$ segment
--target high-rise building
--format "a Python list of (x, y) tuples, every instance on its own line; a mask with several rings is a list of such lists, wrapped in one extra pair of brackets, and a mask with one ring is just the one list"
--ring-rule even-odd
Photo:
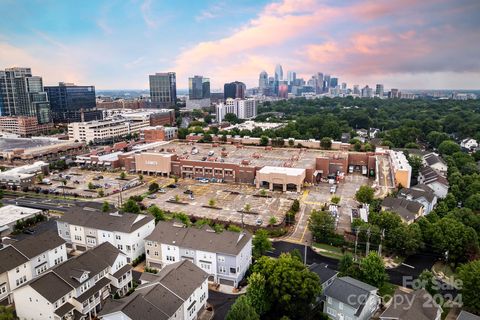
[(236, 115), (240, 119), (249, 119), (253, 118), (257, 116), (257, 107), (255, 99), (237, 99), (227, 98), (225, 103), (221, 103), (217, 104), (215, 108), (216, 112), (216, 119), (218, 123), (222, 122), (224, 119), (226, 114), (231, 113)]
[(401, 96), (401, 94), (398, 89), (391, 89), (389, 96), (389, 98), (400, 98)]
[(376, 84), (375, 96), (376, 95), (380, 97), (383, 97), (384, 93), (384, 88), (383, 84)]
[(330, 80), (330, 86), (328, 87), (332, 88), (336, 88), (338, 84), (338, 78), (334, 77), (333, 76)]
[(296, 72), (292, 71), (288, 71), (287, 73), (287, 77), (288, 85), (294, 85), (296, 80)]
[(359, 85), (354, 85), (353, 88), (353, 94), (358, 95), (360, 95), (360, 92)]
[(51, 122), (50, 106), (47, 94), (44, 90), (42, 78), (38, 76), (33, 76), (30, 68), (19, 68), (15, 67), (5, 69), (5, 71), (0, 71), (0, 116), (33, 116), (37, 117), (38, 123), (42, 124)]
[(269, 87), (269, 82), (268, 75), (266, 71), (262, 71), (259, 76), (259, 93), (263, 95), (266, 95), (267, 92)]
[(278, 93), (278, 97), (283, 98), (287, 98), (288, 96), (288, 85), (285, 83), (281, 83), (280, 85), (279, 83)]
[(72, 122), (98, 120), (102, 119), (102, 112), (99, 110), (95, 110), (96, 106), (95, 86), (77, 86), (71, 83), (60, 82), (58, 86), (47, 86), (45, 87), (51, 107), (52, 117), (55, 122)]
[(314, 88), (315, 92), (315, 93), (320, 94), (323, 92), (324, 74), (320, 72), (317, 72), (313, 77), (312, 75), (311, 83), (308, 85)]
[(323, 92), (328, 92), (328, 90), (330, 87), (330, 75), (325, 74), (323, 80)]
[(176, 105), (177, 96), (176, 91), (176, 76), (175, 72), (169, 72), (167, 73), (157, 73), (153, 75), (149, 75), (150, 89), (150, 94), (151, 98), (152, 106), (159, 108), (171, 107)]
[(281, 65), (279, 64), (277, 64), (275, 68), (275, 80), (276, 82), (284, 80), (283, 79), (283, 70)]
[(237, 81), (233, 82), (224, 84), (224, 98), (225, 100), (229, 98), (236, 99), (236, 98), (243, 99), (245, 98), (246, 86), (244, 83)]
[(206, 99), (210, 98), (210, 82), (209, 78), (206, 78), (202, 76), (195, 75), (194, 77), (190, 77), (189, 80), (189, 99), (191, 100), (202, 99)]
[(363, 88), (362, 87), (361, 93), (361, 97), (364, 97), (369, 98), (373, 97), (373, 89), (371, 88), (367, 85)]

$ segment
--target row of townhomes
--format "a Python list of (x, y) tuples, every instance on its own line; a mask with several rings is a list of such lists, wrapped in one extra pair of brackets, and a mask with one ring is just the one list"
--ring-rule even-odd
[(140, 256), (144, 253), (144, 239), (154, 230), (155, 226), (154, 218), (150, 215), (113, 212), (107, 213), (94, 210), (77, 209), (66, 212), (57, 222), (58, 234), (67, 242), (70, 249), (82, 252), (95, 247), (105, 242), (109, 242), (127, 255), (127, 260), (129, 263)]
[(13, 297), (12, 292), (27, 282), (40, 276), (53, 267), (67, 260), (67, 253), (65, 241), (61, 238), (53, 231), (47, 231), (35, 237), (30, 237), (20, 241), (15, 241), (11, 239), (7, 239), (2, 242), (3, 247), (0, 251), (0, 304), (13, 303)]
[[(95, 208), (77, 207), (64, 213), (55, 223), (57, 230), (49, 230), (33, 234), (3, 238), (0, 253), (0, 301), (4, 304), (14, 304), (19, 320), (40, 319), (133, 319), (197, 319), (206, 309), (208, 294), (208, 282), (213, 282), (236, 287), (244, 277), (252, 261), (252, 235), (247, 232), (229, 232), (216, 233), (206, 225), (200, 229), (188, 227), (176, 220), (155, 224), (154, 218), (146, 215), (115, 212), (102, 212)], [(144, 272), (134, 287), (131, 262), (146, 253), (146, 264), (156, 273)]]
[(191, 227), (187, 227), (182, 223), (176, 220), (168, 222), (159, 222), (156, 227), (153, 233), (146, 238), (146, 262), (148, 267), (160, 269), (179, 261), (186, 260), (190, 261), (199, 267), (209, 275), (209, 280), (218, 283), (230, 286), (237, 287), (251, 264), (252, 242), (252, 237), (250, 233), (246, 232), (239, 232), (225, 231), (217, 233), (207, 225), (204, 226), (200, 229)]

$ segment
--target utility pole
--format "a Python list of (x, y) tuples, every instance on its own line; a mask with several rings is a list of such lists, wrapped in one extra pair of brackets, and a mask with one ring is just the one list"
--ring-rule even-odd
[(378, 251), (378, 255), (381, 256), (382, 246), (383, 241), (384, 239), (385, 233), (385, 229), (382, 229), (381, 238), (381, 240)]
[(242, 229), (244, 229), (244, 212), (242, 209), (241, 216)]
[(369, 253), (369, 249), (370, 245), (369, 239), (370, 241), (371, 230), (372, 229), (368, 228), (367, 233), (367, 237), (366, 252), (366, 257)]
[(307, 265), (307, 241), (305, 241), (304, 254), (304, 265)]
[(355, 231), (356, 236), (355, 239), (355, 249), (354, 256), (356, 262), (357, 259), (357, 252), (358, 236), (360, 231), (358, 227)]

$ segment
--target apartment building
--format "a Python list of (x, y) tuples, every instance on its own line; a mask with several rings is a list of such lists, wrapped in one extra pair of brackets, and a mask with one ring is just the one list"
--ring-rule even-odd
[(27, 187), (33, 184), (36, 174), (49, 174), (49, 164), (43, 161), (37, 161), (32, 164), (12, 168), (12, 169), (0, 172), (0, 185), (4, 185), (10, 187), (14, 186), (21, 187)]
[(144, 239), (151, 234), (155, 226), (155, 222), (153, 217), (149, 215), (113, 212), (114, 213), (106, 213), (98, 211), (75, 209), (65, 213), (57, 222), (58, 233), (67, 243), (69, 248), (80, 251), (84, 251), (92, 249), (103, 243), (108, 242), (120, 250), (126, 255), (128, 263), (137, 258), (144, 253)]
[(400, 151), (388, 150), (389, 158), (390, 163), (394, 174), (395, 184), (397, 187), (401, 185), (402, 186), (408, 188), (410, 187), (410, 183), (411, 179), (412, 169), (404, 153)]
[(106, 299), (112, 294), (124, 295), (132, 285), (132, 276), (131, 267), (127, 262), (126, 255), (106, 241), (94, 249), (72, 258), (61, 264), (34, 280), (16, 289), (13, 293), (17, 315), (20, 320), (34, 319), (39, 320), (56, 319), (94, 319), (103, 306)]
[(159, 141), (169, 141), (177, 138), (178, 128), (174, 127), (154, 126), (156, 127), (145, 127), (140, 130), (140, 140), (141, 140), (147, 143)]
[(65, 243), (54, 231), (48, 231), (38, 235), (29, 237), (20, 241), (11, 241), (0, 250), (0, 303), (6, 302), (11, 304), (13, 301), (12, 291), (16, 289), (25, 283), (41, 275), (51, 268), (67, 260), (67, 253)]
[(101, 142), (114, 140), (114, 138), (123, 137), (129, 134), (139, 133), (141, 128), (150, 126), (150, 122), (149, 118), (139, 118), (134, 120), (130, 120), (122, 117), (95, 121), (83, 122), (76, 122), (68, 124), (68, 132), (69, 140), (72, 140), (90, 143), (91, 142)]
[(167, 268), (162, 269), (158, 274), (147, 273), (143, 273), (140, 279), (142, 284), (138, 286), (133, 294), (128, 297), (117, 300), (108, 300), (100, 315), (103, 320), (122, 320), (126, 319), (135, 320), (140, 320), (153, 319), (157, 320), (182, 319), (188, 320), (197, 319), (206, 306), (208, 295), (208, 274), (188, 260), (184, 260), (172, 264)]
[(147, 266), (154, 268), (161, 269), (176, 262), (184, 260), (189, 260), (204, 271), (209, 274), (209, 280), (218, 283), (236, 287), (243, 278), (252, 261), (252, 235), (245, 230), (240, 233), (228, 231), (217, 233), (208, 226), (201, 228), (189, 228), (180, 222), (176, 221), (170, 221), (166, 222), (159, 222), (152, 233), (145, 239), (146, 261)]
[(231, 113), (236, 115), (240, 119), (249, 119), (253, 118), (257, 116), (257, 107), (255, 99), (242, 99), (236, 98), (238, 99), (227, 98), (225, 103), (220, 103), (216, 105), (216, 119), (219, 123), (223, 121), (226, 114)]
[(12, 133), (17, 135), (21, 137), (30, 137), (32, 136), (46, 133), (53, 128), (53, 123), (49, 123), (39, 124), (37, 117), (31, 116), (0, 116), (0, 131)]

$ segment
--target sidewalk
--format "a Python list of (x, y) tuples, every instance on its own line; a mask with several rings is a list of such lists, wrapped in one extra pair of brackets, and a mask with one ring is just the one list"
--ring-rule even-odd
[(245, 294), (248, 286), (246, 286), (242, 288), (239, 290), (231, 286), (219, 284), (209, 284), (209, 290), (215, 291), (226, 294), (235, 295), (240, 295)]

